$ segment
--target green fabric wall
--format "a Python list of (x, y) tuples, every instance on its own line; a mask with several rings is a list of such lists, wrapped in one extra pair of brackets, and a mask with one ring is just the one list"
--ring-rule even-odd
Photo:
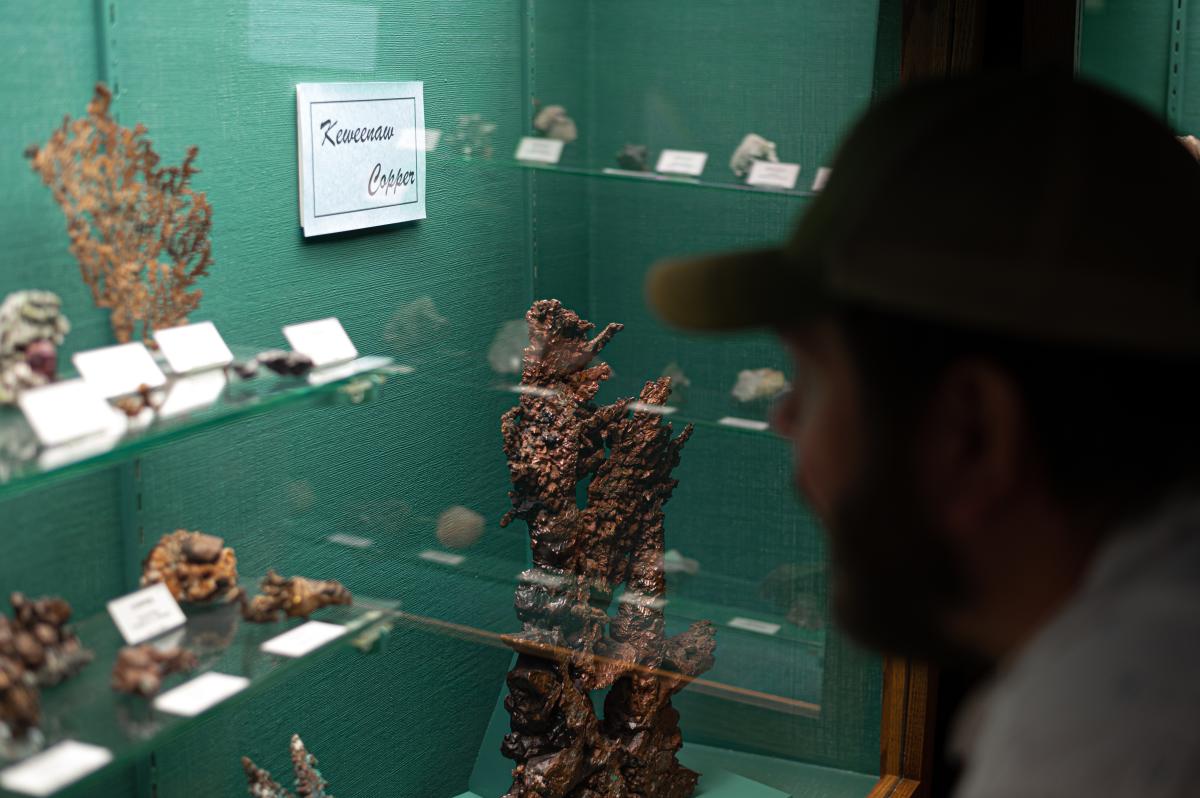
[[(805, 200), (489, 168), (431, 152), (427, 221), (306, 241), (296, 222), (295, 82), (424, 79), (427, 125), (451, 132), (460, 114), (479, 114), (498, 125), (497, 156), (530, 128), (531, 100), (566, 103), (582, 131), (565, 162), (606, 165), (624, 142), (709, 150), (715, 175), (743, 134), (753, 130), (779, 142), (782, 159), (801, 161), (805, 186), (875, 87), (877, 0), (733, 1), (356, 0), (135, 0), (10, 2), (0, 32), (0, 60), (10, 112), (0, 119), (1, 294), (29, 286), (56, 290), (75, 327), (63, 354), (111, 342), (106, 314), (93, 308), (68, 251), (62, 215), (20, 154), (26, 144), (43, 141), (66, 113), (79, 116), (100, 77), (117, 87), (116, 113), (124, 124), (145, 123), (160, 155), (175, 163), (191, 143), (200, 146), (198, 187), (214, 206), (214, 264), (196, 320), (213, 319), (231, 343), (260, 348), (282, 344), (281, 324), (338, 315), (363, 353), (392, 354), (418, 371), (392, 380), (374, 404), (278, 413), (203, 434), (116, 468), (0, 503), (0, 588), (63, 594), (86, 616), (132, 585), (137, 563), (160, 534), (182, 527), (218, 533), (237, 549), (243, 575), (278, 570), (341, 578), (358, 593), (399, 599), (409, 611), (498, 631), (514, 627), (510, 596), (466, 575), (437, 576), (419, 562), (442, 508), (460, 503), (485, 515), (489, 529), (471, 554), (519, 564), (527, 556), (524, 526), (497, 529), (509, 486), (496, 428), (512, 396), (491, 390), (484, 352), (501, 322), (520, 316), (534, 296), (557, 296), (597, 322), (622, 321), (628, 326), (608, 352), (617, 374), (603, 398), (631, 392), (675, 359), (695, 381), (686, 411), (708, 417), (741, 412), (726, 395), (739, 368), (784, 365), (779, 349), (762, 335), (719, 342), (666, 331), (643, 307), (640, 285), (647, 265), (662, 255), (781, 241)], [(266, 690), (234, 713), (219, 713), (155, 753), (152, 766), (117, 774), (94, 794), (169, 797), (241, 794), (240, 754), (283, 773), (289, 733), (302, 733), (341, 796), (448, 796), (463, 791), (508, 666), (509, 653), (411, 629), (398, 629), (378, 654), (339, 653), (329, 667)], [(668, 544), (737, 579), (725, 593), (678, 584), (682, 596), (761, 607), (755, 585), (778, 564), (821, 562), (826, 554), (815, 522), (791, 494), (789, 454), (784, 443), (705, 426), (688, 445), (668, 519)], [(680, 701), (688, 738), (872, 773), (878, 762), (879, 664), (832, 635), (824, 667), (827, 713), (817, 722), (685, 694)], [(364, 536), (376, 543), (368, 552), (328, 544), (332, 531)], [(414, 323), (412, 310), (430, 300), (443, 322)], [(781, 675), (780, 693), (800, 689)]]

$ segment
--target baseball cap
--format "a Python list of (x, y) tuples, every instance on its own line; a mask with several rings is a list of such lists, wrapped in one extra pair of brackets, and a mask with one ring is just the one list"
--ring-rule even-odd
[(689, 329), (727, 330), (752, 326), (793, 326), (828, 313), (841, 303), (855, 303), (926, 320), (1049, 341), (1159, 352), (1200, 353), (1200, 240), (1194, 220), (1200, 212), (1200, 166), (1161, 121), (1109, 91), (1066, 75), (960, 77), (906, 87), (868, 110), (840, 146), (826, 188), (809, 202), (789, 241), (780, 247), (660, 262), (647, 275), (648, 302), (667, 322)]

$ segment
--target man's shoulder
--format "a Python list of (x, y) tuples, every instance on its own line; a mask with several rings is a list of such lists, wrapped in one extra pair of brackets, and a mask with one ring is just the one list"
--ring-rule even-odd
[(1084, 794), (1092, 789), (1107, 795), (1147, 798), (1193, 795), (1200, 780), (1200, 726), (1195, 717), (1200, 704), (1200, 580), (1168, 579), (1139, 581), (1082, 597), (1045, 628), (991, 691), (970, 752), (967, 774), (959, 794), (962, 798), (984, 798), (1019, 793), (1034, 798)]

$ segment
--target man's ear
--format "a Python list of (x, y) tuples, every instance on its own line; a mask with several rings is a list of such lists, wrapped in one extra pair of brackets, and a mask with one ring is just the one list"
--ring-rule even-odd
[(1006, 372), (986, 361), (971, 358), (952, 365), (935, 388), (920, 423), (916, 452), (919, 484), (930, 508), (946, 530), (956, 537), (967, 536), (987, 523), (996, 521), (1011, 506), (1028, 462), (1028, 431), (1024, 402), (1014, 381)]

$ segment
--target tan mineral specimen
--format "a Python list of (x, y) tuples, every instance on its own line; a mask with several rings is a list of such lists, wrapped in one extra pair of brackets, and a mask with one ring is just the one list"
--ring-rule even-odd
[(198, 532), (179, 530), (163, 536), (144, 561), (141, 580), (142, 587), (162, 582), (178, 601), (197, 604), (234, 601), (241, 595), (238, 580), (236, 556), (233, 549), (225, 546), (222, 538)]
[(268, 623), (280, 620), (280, 616), (308, 618), (315, 611), (323, 607), (333, 605), (349, 605), (353, 602), (350, 592), (337, 581), (329, 580), (321, 581), (298, 576), (286, 578), (280, 576), (272, 570), (260, 583), (261, 594), (242, 603), (242, 616), (249, 621), (259, 623)]
[(195, 655), (186, 649), (178, 647), (161, 650), (150, 644), (124, 647), (119, 651), (113, 668), (111, 686), (115, 692), (151, 697), (160, 691), (164, 679), (171, 674), (193, 670), (198, 664)]

